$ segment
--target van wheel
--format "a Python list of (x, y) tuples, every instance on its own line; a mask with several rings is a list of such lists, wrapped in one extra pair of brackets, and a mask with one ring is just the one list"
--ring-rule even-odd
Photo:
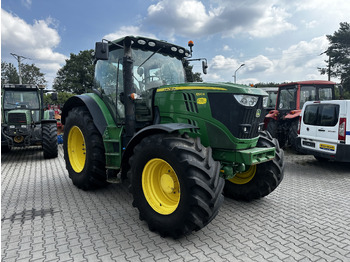
[(277, 139), (273, 138), (267, 131), (261, 131), (259, 141), (258, 139), (257, 147), (275, 147), (276, 149), (275, 158), (267, 162), (248, 167), (246, 171), (236, 174), (236, 176), (231, 179), (225, 181), (224, 194), (227, 197), (237, 200), (244, 200), (248, 201), (261, 198), (266, 196), (275, 190), (282, 180), (284, 175), (284, 151), (279, 146)]
[(318, 160), (320, 162), (327, 162), (330, 160), (324, 157), (314, 156), (316, 160)]

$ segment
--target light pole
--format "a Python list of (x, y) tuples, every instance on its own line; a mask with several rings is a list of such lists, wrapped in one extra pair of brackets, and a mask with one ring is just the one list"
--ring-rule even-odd
[(234, 76), (233, 74), (234, 79), (234, 83), (236, 83), (236, 74), (239, 69), (245, 65), (246, 64), (241, 64), (235, 71)]
[(19, 79), (19, 84), (22, 84), (22, 79), (21, 64), (21, 59), (29, 59), (23, 56), (18, 55), (13, 53), (10, 53), (18, 62)]

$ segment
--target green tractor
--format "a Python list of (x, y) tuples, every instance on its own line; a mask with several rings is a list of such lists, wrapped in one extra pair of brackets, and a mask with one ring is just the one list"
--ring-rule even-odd
[(41, 145), (43, 150), (44, 159), (54, 158), (58, 156), (57, 133), (57, 122), (50, 113), (50, 111), (44, 111), (43, 99), (44, 87), (27, 84), (5, 84), (2, 88), (2, 92), (1, 96), (2, 102), (1, 144), (1, 151), (4, 153), (10, 151), (12, 147), (24, 147)]
[[(241, 85), (225, 83), (186, 83), (183, 65), (189, 61), (204, 59), (192, 59), (192, 45), (190, 51), (182, 47), (163, 41), (141, 37), (128, 36), (121, 39), (96, 43), (95, 88), (93, 92), (72, 97), (65, 103), (62, 114), (62, 121), (65, 125), (64, 140), (64, 156), (67, 170), (74, 185), (84, 190), (93, 189), (126, 179), (130, 182), (130, 189), (133, 196), (133, 206), (139, 210), (140, 219), (145, 220), (152, 231), (157, 231), (162, 236), (170, 236), (176, 238), (202, 228), (216, 216), (223, 201), (223, 193), (228, 197), (241, 200), (259, 199), (271, 193), (282, 181), (284, 169), (283, 152), (279, 147), (277, 140), (272, 138), (268, 132), (262, 131), (264, 118), (262, 113), (263, 103), (267, 101), (267, 93), (262, 90)], [(207, 67), (205, 59), (203, 63), (204, 74)]]

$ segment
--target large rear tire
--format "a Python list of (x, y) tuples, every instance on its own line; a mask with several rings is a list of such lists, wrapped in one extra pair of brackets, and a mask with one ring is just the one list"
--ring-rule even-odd
[(50, 123), (46, 124), (42, 124), (42, 145), (44, 158), (47, 159), (56, 158), (58, 155), (58, 149), (57, 130), (57, 124), (55, 123)]
[(298, 145), (297, 141), (298, 133), (297, 135), (298, 127), (298, 119), (294, 119), (296, 120), (292, 120), (292, 122), (291, 122), (288, 134), (288, 139), (292, 149), (293, 149), (298, 152), (300, 151)]
[(268, 195), (274, 190), (275, 190), (282, 180), (284, 175), (284, 151), (279, 146), (277, 139), (272, 137), (268, 132), (262, 130), (256, 147), (276, 147), (276, 155), (273, 160), (253, 166), (248, 167), (246, 171), (238, 174), (233, 178), (225, 181), (224, 192), (225, 196), (236, 200), (244, 200), (248, 201), (261, 198)]
[(271, 134), (272, 137), (277, 139), (280, 147), (284, 148), (285, 145), (287, 141), (287, 137), (284, 134), (284, 132), (280, 132), (278, 129), (279, 122), (273, 119), (272, 119), (268, 122), (266, 130), (267, 131)]
[(146, 220), (151, 231), (158, 231), (162, 237), (169, 236), (176, 238), (202, 228), (206, 225), (216, 216), (223, 201), (222, 191), (224, 184), (224, 180), (219, 177), (220, 164), (212, 159), (211, 148), (202, 147), (200, 140), (182, 136), (169, 134), (158, 134), (144, 138), (134, 149), (134, 153), (129, 162), (131, 167), (128, 175), (131, 179), (131, 190), (134, 199), (133, 205), (138, 208), (141, 220)]
[(66, 119), (63, 143), (64, 147), (64, 157), (69, 175), (74, 185), (83, 190), (89, 190), (105, 186), (109, 183), (105, 182), (107, 178), (105, 166), (105, 152), (102, 137), (93, 122), (93, 120), (88, 110), (84, 107), (74, 107), (68, 114)]

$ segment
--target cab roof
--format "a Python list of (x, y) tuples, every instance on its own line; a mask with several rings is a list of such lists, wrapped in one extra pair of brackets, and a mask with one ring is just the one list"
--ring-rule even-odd
[(139, 49), (147, 51), (154, 51), (182, 59), (190, 56), (190, 51), (184, 48), (184, 47), (169, 43), (163, 40), (158, 40), (145, 37), (137, 36), (125, 36), (125, 37), (115, 40), (110, 43), (110, 50), (117, 49), (119, 44), (120, 47), (122, 47), (127, 43), (131, 43), (131, 47), (134, 49)]
[(279, 87), (289, 86), (294, 85), (325, 85), (335, 85), (336, 83), (331, 81), (321, 80), (309, 80), (305, 81), (299, 81), (287, 83), (279, 85)]

